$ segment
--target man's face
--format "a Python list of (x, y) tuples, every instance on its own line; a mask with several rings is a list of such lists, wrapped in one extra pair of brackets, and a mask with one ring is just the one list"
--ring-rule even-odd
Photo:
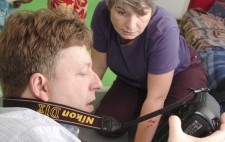
[(49, 92), (49, 101), (62, 104), (69, 106), (88, 112), (92, 112), (94, 108), (92, 103), (95, 99), (95, 92), (96, 90), (101, 88), (102, 84), (99, 78), (96, 73), (93, 72), (92, 67), (92, 62), (89, 54), (86, 48), (87, 47), (78, 47), (74, 46), (63, 50), (61, 53), (60, 57), (57, 59), (56, 64), (56, 76), (49, 79), (48, 78)]

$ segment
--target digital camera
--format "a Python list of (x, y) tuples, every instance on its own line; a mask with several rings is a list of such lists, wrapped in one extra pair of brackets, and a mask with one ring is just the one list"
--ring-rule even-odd
[[(181, 120), (182, 124), (182, 128), (185, 133), (196, 137), (203, 137), (209, 135), (218, 129), (219, 129), (220, 123), (220, 107), (218, 102), (207, 92), (200, 92), (195, 94), (194, 98), (190, 101), (180, 106), (176, 109), (175, 109), (169, 114), (167, 115), (177, 115)], [(168, 119), (160, 125), (154, 137), (154, 142), (167, 142), (169, 130)]]

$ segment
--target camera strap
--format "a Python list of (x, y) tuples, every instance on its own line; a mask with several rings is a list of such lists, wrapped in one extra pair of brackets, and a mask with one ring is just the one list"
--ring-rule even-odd
[(28, 108), (47, 116), (51, 118), (60, 123), (63, 123), (73, 125), (95, 129), (101, 129), (101, 117), (99, 117), (83, 111), (67, 106), (62, 105), (60, 104), (49, 102), (45, 102), (38, 100), (34, 99), (20, 98), (2, 98), (3, 100), (3, 107), (21, 107)]
[(60, 123), (62, 123), (79, 126), (88, 128), (101, 130), (113, 132), (123, 127), (128, 127), (132, 126), (161, 114), (172, 111), (174, 109), (186, 103), (186, 99), (191, 96), (190, 95), (194, 93), (195, 94), (199, 92), (206, 91), (208, 92), (208, 89), (203, 88), (201, 89), (193, 90), (193, 89), (182, 99), (175, 103), (167, 106), (154, 112), (148, 114), (141, 117), (136, 118), (136, 119), (129, 122), (122, 123), (110, 116), (102, 116), (102, 117), (91, 114), (71, 107), (55, 103), (49, 102), (45, 102), (38, 100), (34, 99), (20, 98), (2, 98), (3, 100), (3, 107), (23, 107), (28, 108), (47, 116), (51, 118)]
[(141, 117), (136, 118), (136, 119), (129, 122), (127, 122), (122, 124), (122, 127), (129, 127), (137, 124), (138, 123), (142, 122), (149, 119), (161, 114), (163, 114), (167, 112), (170, 112), (175, 109), (182, 105), (186, 104), (187, 98), (188, 98), (192, 95), (196, 95), (197, 93), (204, 92), (209, 92), (209, 89), (206, 88), (194, 89), (189, 88), (188, 90), (189, 90), (188, 94), (185, 97), (178, 101), (163, 108), (148, 114)]

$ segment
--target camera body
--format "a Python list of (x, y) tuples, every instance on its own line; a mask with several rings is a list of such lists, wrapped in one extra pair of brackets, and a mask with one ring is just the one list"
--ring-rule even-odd
[[(181, 119), (183, 131), (188, 134), (197, 137), (203, 137), (209, 135), (218, 129), (219, 129), (220, 123), (220, 107), (218, 102), (207, 92), (198, 92), (192, 100), (180, 106), (169, 114), (166, 116), (172, 115), (176, 115)], [(158, 129), (154, 137), (154, 142), (167, 142), (168, 138), (169, 128), (168, 119), (166, 119), (166, 121), (162, 123)]]

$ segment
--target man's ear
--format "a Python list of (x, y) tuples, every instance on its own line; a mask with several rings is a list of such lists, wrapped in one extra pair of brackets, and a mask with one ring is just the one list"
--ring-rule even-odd
[(34, 73), (30, 78), (29, 87), (30, 85), (31, 90), (35, 97), (40, 99), (44, 101), (48, 101), (49, 99), (48, 93), (47, 78), (41, 74), (39, 73)]

